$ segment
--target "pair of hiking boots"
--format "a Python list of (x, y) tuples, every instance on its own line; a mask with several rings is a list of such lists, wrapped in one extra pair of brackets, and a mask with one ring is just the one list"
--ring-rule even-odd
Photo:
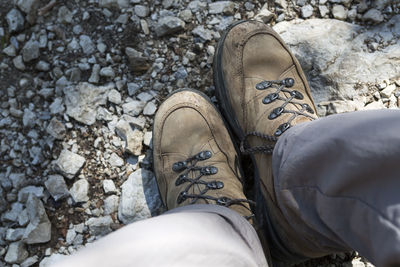
[(262, 23), (254, 21), (241, 21), (230, 26), (219, 42), (216, 51), (214, 63), (214, 81), (220, 106), (228, 126), (217, 109), (206, 96), (196, 90), (180, 90), (173, 93), (160, 107), (155, 117), (153, 131), (154, 167), (162, 200), (168, 209), (191, 204), (215, 204), (228, 207), (255, 223), (252, 207), (253, 202), (247, 199), (243, 191), (244, 178), (240, 164), (240, 153), (249, 154), (254, 163), (255, 186), (264, 204), (258, 198), (256, 205), (274, 206), (276, 201), (273, 188), (272, 167), (272, 152), (275, 143), (284, 132), (299, 123), (316, 119), (316, 109), (304, 74), (298, 62), (279, 36), (269, 27)]

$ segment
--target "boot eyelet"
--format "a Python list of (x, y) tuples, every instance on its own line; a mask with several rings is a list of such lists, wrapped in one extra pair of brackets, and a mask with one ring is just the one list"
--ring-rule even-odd
[(284, 108), (282, 107), (277, 107), (279, 108), (275, 108), (269, 115), (268, 117), (271, 121), (272, 120), (276, 118), (281, 115), (284, 111)]
[(218, 168), (213, 166), (205, 166), (207, 167), (203, 167), (200, 171), (201, 174), (206, 175), (213, 175), (217, 173), (218, 172)]
[(274, 135), (278, 137), (279, 136), (283, 134), (286, 130), (290, 128), (290, 124), (288, 123), (284, 123), (282, 124), (281, 124), (275, 132)]
[(272, 93), (268, 95), (263, 99), (263, 104), (268, 104), (276, 100), (279, 96), (277, 93)]
[(230, 200), (228, 197), (221, 197), (216, 200), (216, 204), (219, 205), (226, 206)]
[(263, 85), (260, 83), (259, 82), (256, 86), (257, 91), (258, 90), (262, 90), (265, 89)]
[(177, 199), (177, 203), (180, 204), (186, 200), (187, 198), (187, 193), (186, 191), (182, 191), (179, 195)]
[(175, 183), (176, 186), (178, 186), (184, 183), (185, 181), (186, 183), (187, 176), (182, 174), (183, 175), (180, 175), (177, 179)]
[(176, 172), (179, 172), (187, 168), (187, 163), (184, 161), (180, 161), (175, 163), (174, 163), (172, 167), (172, 170)]
[(285, 87), (289, 88), (293, 86), (295, 82), (293, 78), (285, 78), (282, 82), (282, 83)]
[(219, 181), (215, 181), (207, 183), (207, 185), (206, 185), (208, 189), (217, 190), (215, 189), (220, 189), (224, 187), (224, 183)]
[(203, 151), (199, 153), (196, 156), (197, 159), (200, 160), (206, 160), (210, 158), (211, 158), (212, 154), (210, 151)]
[(307, 104), (302, 104), (303, 108), (305, 108), (307, 112), (312, 113), (310, 114), (314, 114), (314, 110)]
[(272, 83), (268, 81), (263, 81), (257, 84), (256, 85), (256, 89), (259, 90), (263, 90), (272, 86)]
[(304, 98), (303, 94), (298, 91), (294, 90), (295, 91), (291, 91), (290, 94), (292, 96), (296, 99), (303, 100), (301, 99), (305, 99)]

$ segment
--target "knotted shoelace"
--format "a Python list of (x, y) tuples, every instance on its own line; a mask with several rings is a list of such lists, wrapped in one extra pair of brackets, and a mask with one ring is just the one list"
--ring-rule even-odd
[[(199, 153), (190, 157), (184, 161), (175, 162), (172, 167), (172, 170), (177, 173), (183, 172), (178, 177), (175, 182), (176, 187), (188, 182), (188, 184), (178, 196), (177, 203), (180, 204), (186, 200), (191, 198), (190, 204), (193, 204), (200, 199), (215, 201), (216, 204), (227, 207), (234, 205), (240, 205), (250, 210), (244, 203), (255, 204), (253, 201), (245, 199), (233, 199), (226, 197), (215, 197), (205, 194), (210, 190), (218, 190), (224, 188), (224, 182), (215, 180), (213, 181), (205, 181), (201, 179), (204, 176), (214, 175), (218, 172), (218, 168), (214, 166), (209, 166), (199, 167), (195, 165), (200, 161), (203, 161), (211, 158), (213, 154), (209, 151), (202, 151)], [(202, 185), (205, 187), (198, 194), (188, 193), (189, 189), (196, 185)], [(194, 178), (189, 178), (189, 172), (196, 172), (199, 174)], [(246, 217), (248, 219), (254, 216), (253, 214)]]
[[(293, 78), (286, 78), (282, 80), (262, 81), (256, 85), (256, 90), (265, 90), (269, 88), (275, 88), (276, 91), (267, 95), (262, 100), (263, 104), (270, 104), (277, 100), (283, 101), (282, 105), (276, 108), (268, 115), (268, 119), (273, 120), (285, 113), (291, 113), (292, 115), (288, 120), (288, 121), (278, 126), (273, 136), (264, 134), (257, 132), (253, 132), (247, 133), (241, 141), (240, 146), (241, 152), (245, 154), (260, 153), (272, 154), (276, 142), (283, 133), (291, 127), (291, 123), (297, 116), (304, 116), (314, 121), (314, 117), (306, 113), (314, 114), (313, 109), (306, 103), (299, 102), (298, 100), (303, 100), (304, 98), (303, 94), (296, 90), (287, 89), (293, 87), (295, 82)], [(246, 142), (248, 136), (255, 136), (266, 140), (273, 144), (262, 145), (264, 146), (250, 147), (246, 146), (247, 140)], [(301, 110), (290, 110), (285, 107), (290, 103), (301, 107)], [(290, 97), (285, 97), (284, 94), (279, 93), (289, 93)]]

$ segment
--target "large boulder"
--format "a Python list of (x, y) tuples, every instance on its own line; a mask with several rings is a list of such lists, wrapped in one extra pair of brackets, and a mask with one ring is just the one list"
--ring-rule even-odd
[[(385, 80), (392, 80), (399, 78), (400, 68), (400, 51), (398, 41), (400, 34), (400, 15), (396, 15), (387, 23), (369, 28), (337, 20), (327, 19), (320, 19), (298, 20), (280, 22), (274, 26), (274, 30), (278, 32), (291, 49), (300, 62), (307, 76), (316, 103), (338, 99), (351, 100), (357, 96), (365, 93), (365, 88), (361, 85), (370, 83), (377, 84)], [(372, 49), (368, 44), (374, 40), (382, 45), (376, 50)]]

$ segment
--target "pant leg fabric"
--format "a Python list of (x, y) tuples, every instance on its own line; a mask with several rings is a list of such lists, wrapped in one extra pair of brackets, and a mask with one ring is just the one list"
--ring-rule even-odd
[(400, 266), (400, 110), (381, 110), (379, 111), (364, 111), (330, 116), (311, 122), (297, 125), (285, 133), (276, 144), (273, 155), (274, 188), (278, 204), (289, 228), (285, 229), (286, 236), (292, 237), (293, 243), (289, 245), (297, 253), (307, 256), (324, 255), (340, 251), (355, 250), (378, 266)]
[(173, 266), (180, 267), (190, 266), (194, 267), (215, 266), (238, 267), (268, 267), (260, 242), (254, 229), (245, 219), (235, 212), (227, 208), (213, 205), (192, 205), (172, 210), (164, 215), (133, 223), (118, 230), (102, 238), (73, 255), (69, 256), (51, 267), (130, 267), (134, 266), (147, 267)]

